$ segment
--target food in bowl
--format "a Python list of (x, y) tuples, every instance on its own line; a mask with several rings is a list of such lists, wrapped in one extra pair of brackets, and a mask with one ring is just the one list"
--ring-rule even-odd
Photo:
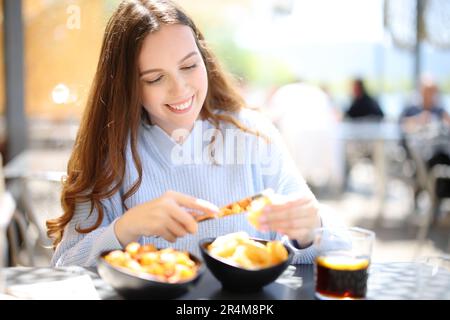
[(161, 249), (159, 250), (151, 244), (142, 246), (138, 243), (134, 242), (127, 245), (124, 251), (120, 250), (115, 250), (110, 252), (104, 256), (104, 260), (113, 266), (125, 269), (138, 275), (141, 274), (149, 275), (162, 282), (175, 283), (187, 281), (195, 277), (198, 271), (198, 265), (190, 258), (189, 253), (175, 250), (172, 248)]
[[(267, 255), (262, 258), (259, 255), (261, 251), (256, 251), (257, 260), (253, 255), (248, 256), (247, 251), (242, 249), (236, 255), (236, 249), (242, 240), (251, 240), (261, 244), (269, 249), (267, 245), (271, 241), (255, 238), (248, 238), (247, 234), (241, 232), (237, 234), (230, 234), (224, 237), (216, 238), (205, 238), (199, 241), (199, 245), (200, 251), (206, 265), (216, 279), (220, 281), (224, 290), (235, 292), (254, 292), (260, 290), (274, 281), (283, 273), (292, 261), (294, 254), (292, 249), (284, 244), (284, 248), (288, 254), (286, 260), (283, 251), (285, 250), (277, 250), (279, 242), (274, 242), (277, 244), (271, 248), (270, 257), (278, 257), (268, 268), (260, 261), (266, 261)], [(235, 253), (238, 261), (244, 256), (248, 259), (242, 260), (248, 263), (243, 267), (230, 258), (234, 256)], [(277, 259), (282, 262), (276, 264)], [(232, 239), (235, 241), (229, 241), (226, 239)], [(222, 256), (228, 257), (224, 259)], [(212, 246), (213, 242), (216, 245)]]
[(268, 241), (264, 244), (260, 242), (250, 239), (249, 235), (245, 232), (238, 232), (216, 238), (212, 243), (207, 246), (207, 250), (209, 254), (228, 263), (242, 268), (251, 270), (267, 268), (281, 263), (282, 262), (287, 260), (289, 254), (285, 247), (281, 241)]

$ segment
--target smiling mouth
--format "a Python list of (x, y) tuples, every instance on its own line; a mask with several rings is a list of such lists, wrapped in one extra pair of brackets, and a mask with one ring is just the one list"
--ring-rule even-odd
[(184, 113), (190, 110), (193, 104), (194, 96), (192, 96), (187, 100), (181, 103), (175, 104), (165, 104), (166, 107), (170, 110), (175, 113)]

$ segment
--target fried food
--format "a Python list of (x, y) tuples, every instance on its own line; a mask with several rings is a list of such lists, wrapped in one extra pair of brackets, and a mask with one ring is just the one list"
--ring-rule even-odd
[(280, 263), (288, 258), (288, 253), (286, 249), (282, 243), (278, 241), (273, 241), (268, 243), (267, 244), (267, 248), (269, 252), (269, 256), (271, 257), (271, 263), (276, 264)]
[(246, 240), (242, 245), (245, 249), (245, 253), (248, 258), (253, 262), (253, 264), (261, 268), (272, 265), (272, 259), (269, 251), (266, 245), (256, 241), (250, 240)]
[(246, 232), (238, 232), (219, 237), (207, 247), (208, 252), (212, 255), (229, 263), (243, 268), (252, 270), (266, 268), (280, 263), (288, 259), (288, 253), (283, 244), (279, 241), (269, 241), (265, 244), (251, 239)]
[(194, 214), (194, 217), (197, 222), (200, 222), (205, 220), (217, 218), (217, 215), (215, 214)]
[(222, 217), (247, 211), (248, 207), (250, 206), (251, 202), (252, 201), (250, 197), (244, 199), (226, 206), (221, 209), (218, 217)]
[(193, 214), (197, 222), (211, 219), (224, 217), (244, 212), (248, 212), (247, 218), (250, 224), (257, 229), (259, 228), (259, 219), (262, 213), (264, 206), (272, 203), (272, 199), (275, 195), (273, 189), (267, 189), (253, 196), (245, 198), (239, 201), (230, 204), (226, 206), (221, 208), (218, 214)]
[(271, 200), (269, 196), (265, 196), (260, 198), (253, 200), (247, 211), (248, 211), (248, 213), (247, 218), (249, 222), (254, 228), (259, 229), (260, 225), (259, 224), (259, 220), (261, 216), (262, 212), (264, 208), (267, 204), (271, 204)]
[(143, 274), (150, 275), (163, 282), (174, 283), (188, 280), (196, 276), (198, 269), (197, 264), (192, 260), (187, 252), (177, 251), (171, 248), (163, 249), (159, 250), (151, 244), (142, 246), (138, 243), (134, 242), (127, 245), (124, 251), (120, 250), (115, 250), (106, 255), (104, 258), (108, 263), (116, 267), (124, 268), (137, 274)]
[(240, 201), (230, 204), (220, 209), (219, 213), (217, 214), (194, 214), (194, 217), (198, 223), (202, 221), (211, 219), (224, 217), (227, 216), (244, 212), (246, 212), (250, 205), (252, 201), (250, 197)]

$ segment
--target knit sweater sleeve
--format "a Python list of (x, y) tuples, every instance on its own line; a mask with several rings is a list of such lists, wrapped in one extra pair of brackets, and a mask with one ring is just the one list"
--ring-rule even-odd
[[(312, 192), (294, 162), (280, 133), (272, 123), (260, 116), (258, 127), (260, 132), (270, 140), (267, 144), (258, 143), (258, 152), (257, 152), (260, 162), (264, 188), (272, 188), (276, 193), (287, 195), (292, 193), (309, 194)], [(297, 243), (292, 241), (286, 237), (282, 237), (281, 235), (275, 234), (276, 238), (281, 239), (295, 252), (293, 264), (305, 264), (312, 263), (317, 253), (312, 245), (302, 249), (298, 247)], [(332, 228), (344, 226), (333, 209), (322, 204), (319, 204), (319, 212), (321, 219), (322, 226)]]
[(97, 258), (102, 251), (122, 248), (116, 236), (114, 230), (114, 224), (118, 217), (122, 215), (122, 206), (119, 191), (110, 198), (102, 201), (103, 211), (103, 218), (99, 227), (88, 233), (80, 233), (75, 229), (79, 228), (84, 229), (94, 225), (98, 216), (98, 212), (94, 209), (91, 213), (91, 204), (86, 202), (77, 204), (73, 218), (65, 228), (62, 240), (57, 247), (51, 262), (52, 266), (60, 267), (61, 266), (76, 265), (86, 267), (95, 266)]

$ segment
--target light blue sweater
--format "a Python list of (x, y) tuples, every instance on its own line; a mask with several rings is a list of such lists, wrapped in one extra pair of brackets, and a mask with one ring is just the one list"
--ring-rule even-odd
[[(277, 193), (310, 192), (304, 180), (299, 174), (288, 153), (277, 130), (268, 120), (255, 111), (245, 110), (233, 115), (250, 129), (257, 130), (270, 139), (270, 143), (249, 133), (245, 133), (230, 124), (222, 123), (219, 135), (214, 144), (215, 164), (211, 159), (211, 134), (215, 132), (213, 125), (207, 121), (197, 120), (191, 133), (182, 145), (178, 144), (159, 127), (146, 124), (140, 125), (137, 145), (142, 164), (143, 173), (142, 184), (136, 193), (126, 200), (126, 205), (130, 208), (161, 196), (165, 191), (172, 190), (210, 201), (220, 207), (268, 188), (274, 189)], [(85, 228), (93, 225), (97, 217), (96, 210), (90, 216), (90, 203), (78, 204), (73, 219), (66, 227), (63, 238), (53, 256), (52, 265), (57, 266), (73, 265), (88, 266), (95, 266), (97, 258), (102, 251), (113, 249), (122, 248), (114, 233), (114, 223), (126, 211), (121, 202), (121, 197), (138, 177), (131, 156), (129, 145), (126, 152), (127, 162), (124, 184), (117, 193), (102, 202), (104, 209), (104, 217), (100, 227), (87, 234), (80, 234), (75, 230), (76, 226)], [(219, 219), (209, 220), (199, 223), (198, 233), (180, 238), (174, 243), (170, 243), (159, 237), (142, 237), (139, 242), (143, 244), (152, 243), (158, 247), (172, 247), (179, 250), (186, 250), (200, 257), (198, 245), (199, 240), (206, 237), (214, 237), (238, 231), (245, 231), (252, 236), (269, 239), (281, 239), (280, 235), (273, 232), (262, 233), (254, 229), (248, 222), (244, 213)], [(312, 263), (315, 256), (314, 247), (296, 250), (293, 263)], [(320, 212), (323, 226), (336, 226), (341, 224), (331, 211), (321, 208)], [(295, 250), (291, 242), (284, 239)]]

